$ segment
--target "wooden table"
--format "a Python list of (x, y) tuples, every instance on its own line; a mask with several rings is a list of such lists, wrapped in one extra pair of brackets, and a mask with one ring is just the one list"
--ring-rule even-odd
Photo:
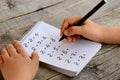
[[(2, 48), (9, 43), (10, 43), (15, 39), (20, 39), (27, 30), (28, 30), (39, 21), (44, 21), (59, 28), (60, 28), (61, 25), (64, 19), (65, 18), (71, 16), (77, 15), (81, 15), (83, 16), (95, 6), (101, 0), (0, 0), (0, 48)], [(120, 46), (118, 45), (111, 45), (103, 44), (103, 46), (102, 48), (90, 62), (82, 71), (78, 76), (71, 78), (66, 76), (62, 74), (49, 69), (42, 66), (40, 66), (39, 70), (35, 78), (35, 80), (120, 80)], [(120, 25), (120, 0), (108, 0), (108, 3), (103, 7), (95, 14), (91, 17), (92, 20), (97, 23), (106, 26), (115, 26)]]

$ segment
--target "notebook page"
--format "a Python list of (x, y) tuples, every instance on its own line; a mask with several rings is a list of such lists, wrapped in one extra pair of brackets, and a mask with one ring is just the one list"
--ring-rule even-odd
[(97, 52), (101, 47), (101, 44), (86, 40), (77, 40), (77, 41), (72, 43), (66, 42), (66, 40), (59, 42), (60, 36), (60, 30), (56, 28), (55, 27), (43, 22), (40, 22), (36, 25), (35, 25), (33, 29), (27, 34), (26, 35), (21, 41), (23, 45), (26, 49), (29, 55), (30, 56), (33, 50), (37, 50), (38, 54), (40, 58), (40, 61), (56, 67), (70, 71), (78, 72), (79, 73), (90, 60)]

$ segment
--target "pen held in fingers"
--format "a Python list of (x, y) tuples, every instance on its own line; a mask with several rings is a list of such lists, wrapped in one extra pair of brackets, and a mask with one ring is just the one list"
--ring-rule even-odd
[[(97, 5), (89, 12), (79, 21), (77, 25), (80, 26), (81, 25), (91, 16), (100, 8), (107, 2), (107, 0), (103, 0)], [(63, 40), (63, 39), (67, 37), (64, 35), (59, 39), (59, 42)]]

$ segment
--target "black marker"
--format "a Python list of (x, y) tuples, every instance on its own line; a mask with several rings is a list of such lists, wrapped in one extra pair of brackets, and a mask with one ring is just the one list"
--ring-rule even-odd
[[(101, 7), (107, 2), (107, 0), (103, 0), (96, 6), (87, 14), (79, 21), (77, 25), (80, 26), (81, 25), (93, 14)], [(67, 37), (64, 35), (60, 38), (59, 42), (60, 41), (62, 40)]]

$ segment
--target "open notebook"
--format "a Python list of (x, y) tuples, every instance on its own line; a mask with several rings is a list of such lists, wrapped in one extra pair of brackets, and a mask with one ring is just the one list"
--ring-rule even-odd
[(101, 47), (101, 44), (99, 43), (94, 42), (86, 40), (81, 39), (76, 41), (76, 42), (71, 43), (64, 40), (60, 42), (59, 43), (60, 35), (60, 30), (57, 28), (44, 22), (39, 22), (26, 34), (25, 35), (21, 40), (21, 41), (23, 45), (27, 51), (30, 57), (33, 50), (37, 50), (41, 62), (48, 64), (50, 68), (57, 71), (69, 76), (75, 76), (79, 74), (80, 72), (87, 64), (98, 51)]

